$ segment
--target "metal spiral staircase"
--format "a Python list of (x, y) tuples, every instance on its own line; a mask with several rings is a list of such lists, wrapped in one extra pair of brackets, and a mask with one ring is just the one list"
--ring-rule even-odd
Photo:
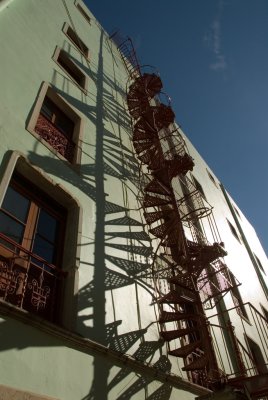
[[(223, 373), (219, 368), (212, 344), (211, 331), (204, 309), (219, 299), (222, 294), (231, 289), (234, 283), (230, 278), (228, 269), (222, 258), (227, 254), (218, 234), (211, 207), (204, 199), (200, 191), (188, 176), (194, 165), (180, 132), (174, 123), (175, 115), (168, 100), (166, 105), (161, 99), (162, 81), (156, 72), (148, 72), (139, 65), (131, 39), (127, 39), (118, 47), (129, 75), (129, 83), (127, 91), (127, 103), (129, 112), (133, 120), (133, 145), (138, 159), (149, 171), (150, 181), (143, 189), (143, 201), (144, 217), (150, 232), (158, 241), (156, 252), (162, 249), (161, 257), (170, 265), (170, 272), (165, 279), (170, 289), (168, 293), (158, 290), (158, 298), (160, 335), (167, 343), (170, 355), (184, 359), (183, 369), (194, 383), (213, 388), (213, 384), (221, 381)], [(212, 244), (207, 240), (201, 223), (205, 219), (211, 230)], [(179, 182), (182, 190), (177, 194), (173, 184), (174, 179)], [(157, 271), (157, 265), (153, 265), (153, 271)]]

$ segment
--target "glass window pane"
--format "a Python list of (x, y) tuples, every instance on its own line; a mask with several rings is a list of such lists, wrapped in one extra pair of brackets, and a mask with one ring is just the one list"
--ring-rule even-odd
[(0, 232), (2, 233), (13, 240), (18, 243), (21, 243), (22, 241), (24, 230), (24, 225), (23, 225), (12, 219), (12, 218), (0, 211)]
[(2, 206), (2, 208), (6, 210), (13, 215), (18, 219), (23, 222), (26, 222), (27, 217), (30, 204), (30, 201), (21, 194), (11, 187), (10, 186), (7, 190)]
[(57, 219), (56, 219), (52, 216), (42, 209), (41, 208), (39, 215), (37, 229), (37, 234), (41, 235), (44, 238), (51, 242), (55, 242), (59, 223)]
[(55, 249), (53, 245), (42, 238), (38, 235), (36, 235), (32, 252), (45, 260), (49, 263), (54, 264), (54, 261)]

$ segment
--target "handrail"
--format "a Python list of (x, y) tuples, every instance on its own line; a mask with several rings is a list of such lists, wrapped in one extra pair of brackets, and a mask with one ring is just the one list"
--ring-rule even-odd
[[(22, 246), (16, 242), (6, 236), (2, 233), (0, 231), (0, 239), (4, 240), (5, 241), (14, 246), (21, 251), (26, 254), (28, 259), (32, 257), (43, 264), (45, 266), (55, 271), (60, 275), (66, 276), (67, 272), (61, 269), (54, 265), (49, 263), (45, 260), (39, 256), (32, 252), (26, 249)], [(19, 258), (24, 259), (23, 257), (16, 253), (16, 250), (13, 250), (9, 248), (7, 249), (10, 251), (14, 254), (14, 259)], [(5, 245), (2, 243), (0, 243), (0, 245)]]
[[(247, 302), (242, 304), (245, 305), (243, 306), (249, 305), (249, 307), (253, 308), (256, 313), (263, 319), (264, 319), (267, 324), (268, 324), (268, 320), (255, 308), (256, 307), (251, 304), (253, 303)], [(235, 306), (231, 308), (224, 310), (221, 311), (221, 313), (225, 313), (231, 311), (240, 307), (239, 305), (237, 306)], [(216, 317), (220, 314), (219, 313), (215, 313), (217, 314), (214, 314), (208, 317), (208, 319), (215, 317)]]
[(264, 316), (263, 316), (259, 310), (258, 311), (254, 305), (253, 307), (253, 304), (249, 302), (243, 304), (246, 305), (244, 306), (249, 305), (253, 310), (254, 308), (254, 310), (268, 325), (268, 319)]

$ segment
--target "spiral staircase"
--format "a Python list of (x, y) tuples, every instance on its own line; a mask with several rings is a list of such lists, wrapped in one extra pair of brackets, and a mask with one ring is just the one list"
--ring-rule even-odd
[[(212, 209), (204, 199), (200, 191), (191, 179), (190, 174), (195, 164), (188, 151), (179, 129), (174, 122), (175, 116), (169, 101), (162, 102), (162, 81), (157, 73), (139, 65), (131, 39), (127, 39), (118, 47), (130, 77), (127, 90), (127, 100), (128, 110), (133, 122), (133, 133), (132, 140), (136, 155), (142, 166), (148, 173), (150, 180), (142, 189), (143, 196), (142, 203), (144, 217), (150, 232), (158, 241), (155, 252), (161, 251), (160, 255), (170, 266), (170, 273), (165, 278), (169, 288), (169, 292), (158, 291), (157, 303), (159, 310), (159, 318), (160, 336), (167, 344), (171, 356), (183, 358), (184, 363), (183, 369), (194, 383), (213, 388), (214, 384), (222, 380), (223, 374), (218, 365), (212, 342), (210, 327), (205, 312), (206, 306), (232, 288), (235, 282), (228, 278), (228, 269), (222, 257), (227, 254), (221, 241), (213, 218)], [(211, 244), (207, 239), (199, 223), (205, 219), (209, 222), (207, 226), (214, 226), (212, 236), (216, 240)], [(179, 194), (174, 187), (174, 181), (180, 182), (183, 189)], [(157, 265), (152, 266), (157, 280)]]

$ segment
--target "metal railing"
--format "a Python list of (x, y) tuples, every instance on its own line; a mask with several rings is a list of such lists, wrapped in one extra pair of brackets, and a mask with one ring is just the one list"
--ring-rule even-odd
[[(263, 316), (259, 310), (250, 303), (243, 304), (248, 316), (248, 321), (237, 312), (237, 317), (236, 328), (232, 325), (230, 321), (223, 326), (211, 323), (210, 326), (214, 349), (217, 355), (219, 365), (229, 379), (238, 378), (247, 378), (262, 374), (268, 373), (268, 320)], [(230, 309), (225, 312), (237, 311), (238, 305)], [(209, 318), (215, 317), (215, 314)], [(239, 334), (237, 332), (239, 328)]]
[(52, 320), (55, 313), (56, 300), (59, 288), (59, 282), (67, 275), (63, 271), (50, 264), (40, 257), (24, 248), (20, 245), (4, 235), (0, 232), (0, 299), (12, 304), (20, 308), (42, 316), (47, 319)]

